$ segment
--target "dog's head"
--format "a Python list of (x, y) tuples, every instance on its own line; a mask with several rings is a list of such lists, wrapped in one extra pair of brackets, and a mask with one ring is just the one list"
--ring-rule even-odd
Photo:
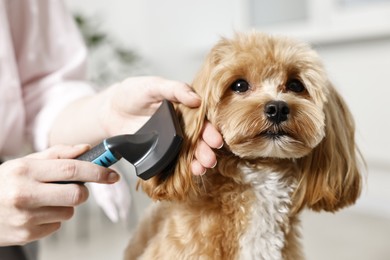
[(190, 109), (180, 106), (183, 117), (186, 141), (174, 174), (169, 176), (158, 176), (151, 180), (143, 183), (143, 188), (154, 199), (183, 199), (190, 190), (196, 190), (196, 182), (190, 171), (190, 163), (193, 158), (195, 143), (200, 139), (204, 120), (208, 120), (220, 130), (225, 142), (225, 147), (231, 154), (244, 160), (271, 158), (289, 159), (295, 161), (299, 169), (298, 179), (299, 186), (295, 195), (296, 209), (307, 206), (313, 209), (333, 211), (352, 203), (357, 199), (360, 191), (360, 177), (357, 164), (357, 155), (354, 138), (354, 122), (346, 105), (329, 81), (318, 56), (308, 45), (286, 38), (281, 38), (253, 32), (253, 33), (237, 35), (233, 40), (222, 39), (210, 52), (200, 72), (193, 83), (193, 87), (202, 98), (202, 106), (198, 109)]

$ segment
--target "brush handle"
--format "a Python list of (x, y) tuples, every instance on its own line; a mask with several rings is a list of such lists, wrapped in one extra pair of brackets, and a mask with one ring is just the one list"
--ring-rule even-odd
[(96, 146), (91, 149), (85, 153), (76, 158), (76, 159), (85, 161), (89, 161), (104, 167), (108, 167), (118, 161), (118, 157), (117, 159), (112, 152), (107, 148), (106, 140), (103, 141), (103, 142)]

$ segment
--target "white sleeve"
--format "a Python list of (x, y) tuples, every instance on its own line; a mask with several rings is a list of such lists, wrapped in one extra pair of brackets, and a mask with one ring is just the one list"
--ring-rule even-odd
[(48, 147), (49, 140), (48, 142), (49, 133), (53, 123), (57, 116), (68, 104), (77, 99), (94, 93), (91, 87), (83, 82), (71, 81), (67, 81), (56, 85), (48, 90), (49, 93), (45, 93), (46, 99), (45, 104), (36, 116), (33, 124), (31, 129), (32, 131), (30, 135), (32, 138), (32, 140), (35, 150), (39, 151), (44, 149)]

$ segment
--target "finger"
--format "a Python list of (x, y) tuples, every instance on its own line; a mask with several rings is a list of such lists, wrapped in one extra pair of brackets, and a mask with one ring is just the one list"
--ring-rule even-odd
[(223, 145), (223, 140), (222, 136), (218, 131), (210, 122), (206, 121), (203, 132), (202, 137), (203, 139), (206, 143), (208, 145), (212, 148), (220, 149)]
[(69, 159), (74, 158), (89, 150), (91, 145), (87, 144), (80, 144), (78, 145), (71, 146), (61, 145), (57, 145), (49, 148), (41, 152), (33, 153), (29, 155), (26, 156), (26, 158), (39, 159)]
[(45, 207), (39, 208), (39, 210), (36, 215), (37, 215), (37, 224), (44, 224), (61, 222), (66, 221), (72, 218), (74, 214), (75, 210), (74, 207), (68, 206), (70, 207), (65, 207), (61, 206), (59, 207)]
[(179, 86), (173, 89), (174, 91), (174, 95), (179, 103), (181, 103), (189, 107), (196, 107), (200, 106), (201, 102), (201, 100), (198, 94), (197, 94), (187, 85), (182, 83), (182, 87)]
[(31, 193), (31, 198), (29, 208), (52, 207), (72, 207), (77, 206), (81, 204), (87, 200), (89, 196), (89, 192), (86, 186), (82, 184), (77, 184), (73, 183), (69, 184), (61, 184), (45, 183), (40, 185), (32, 195)]
[(70, 219), (74, 214), (74, 207), (56, 207), (48, 206), (45, 206), (36, 208), (30, 210), (28, 214), (31, 216), (28, 219), (29, 224), (34, 225), (39, 225), (51, 223), (55, 223), (65, 221)]
[(29, 242), (40, 239), (49, 235), (57, 231), (61, 226), (61, 222), (56, 222), (58, 223), (53, 223), (38, 225), (31, 228), (30, 229), (18, 232), (15, 235), (19, 237), (20, 242), (24, 244), (24, 243)]
[(90, 162), (71, 159), (63, 159), (59, 160), (30, 160), (28, 163), (32, 173), (34, 177), (37, 181), (44, 182), (87, 182), (106, 183), (108, 184), (113, 183), (119, 180), (120, 176), (115, 172), (112, 169), (103, 167)]
[(212, 168), (216, 166), (217, 162), (215, 153), (212, 150), (204, 141), (199, 141), (196, 148), (195, 155), (196, 158), (200, 164), (204, 167), (208, 168)]
[(156, 79), (155, 85), (158, 86), (155, 88), (151, 87), (152, 94), (154, 98), (158, 100), (167, 99), (174, 102), (178, 102), (190, 107), (197, 107), (200, 105), (201, 101), (200, 97), (193, 91), (191, 87), (186, 84), (182, 82), (169, 80), (159, 78), (161, 79)]
[(203, 175), (205, 174), (207, 169), (200, 164), (197, 160), (193, 160), (191, 163), (191, 170), (193, 174), (198, 176)]

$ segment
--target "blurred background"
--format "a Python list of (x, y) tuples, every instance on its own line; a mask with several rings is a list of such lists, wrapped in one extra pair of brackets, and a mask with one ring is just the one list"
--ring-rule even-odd
[[(206, 54), (221, 36), (231, 36), (236, 31), (246, 31), (252, 29), (292, 36), (310, 42), (322, 57), (331, 79), (349, 104), (357, 124), (357, 141), (367, 163), (366, 184), (357, 205), (335, 214), (304, 212), (302, 219), (302, 230), (305, 250), (309, 260), (331, 259), (336, 260), (355, 259), (386, 260), (390, 259), (390, 148), (390, 111), (388, 98), (390, 94), (390, 0), (212, 0), (185, 1), (181, 0), (66, 0), (69, 8), (77, 17), (84, 35), (89, 36), (90, 58), (90, 77), (98, 86), (103, 87), (126, 76), (143, 75), (157, 75), (190, 83), (200, 66)], [(150, 202), (142, 193), (134, 191), (136, 180), (130, 166), (125, 161), (116, 166), (129, 178), (133, 200), (130, 219), (125, 223), (111, 223), (96, 205), (93, 199), (78, 209), (74, 219), (64, 225), (60, 232), (42, 241), (40, 255), (42, 260), (57, 259), (120, 259), (133, 228)]]

